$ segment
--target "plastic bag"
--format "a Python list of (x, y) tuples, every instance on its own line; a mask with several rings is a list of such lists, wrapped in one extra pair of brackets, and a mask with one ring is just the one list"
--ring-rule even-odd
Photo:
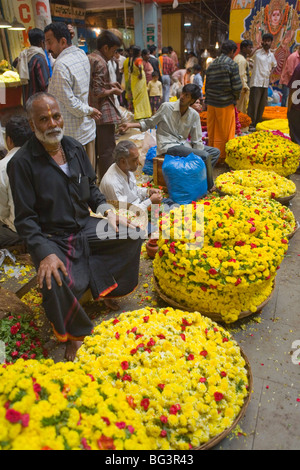
[(144, 166), (145, 162), (146, 155), (149, 149), (156, 145), (156, 130), (154, 129), (150, 129), (145, 132), (142, 147), (140, 151), (140, 163)]
[(166, 155), (165, 156), (162, 168), (163, 175), (168, 189), (169, 196), (175, 203), (182, 204), (189, 204), (193, 201), (196, 201), (202, 197), (207, 193), (207, 180), (206, 165), (200, 157), (192, 153), (186, 157), (177, 157)]
[(152, 146), (148, 151), (146, 155), (145, 162), (142, 172), (148, 175), (153, 175), (153, 160), (156, 156), (157, 150), (157, 146)]

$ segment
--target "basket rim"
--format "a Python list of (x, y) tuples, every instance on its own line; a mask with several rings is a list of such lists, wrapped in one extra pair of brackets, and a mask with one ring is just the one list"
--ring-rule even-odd
[[(163, 293), (159, 285), (159, 283), (155, 275), (153, 273), (153, 278), (154, 286), (160, 297), (165, 301), (171, 306), (176, 308), (190, 312), (198, 311), (194, 308), (191, 308), (180, 304)], [(273, 297), (276, 285), (276, 281), (274, 280), (272, 292), (264, 302), (258, 306), (255, 312), (245, 311), (241, 312), (237, 320), (236, 321), (249, 316), (257, 314), (264, 308), (271, 299)], [(225, 323), (223, 319), (221, 315), (222, 314), (199, 311), (199, 313), (203, 315), (208, 317), (214, 321), (222, 323)]]
[(198, 447), (191, 449), (192, 450), (208, 450), (215, 446), (228, 436), (231, 432), (237, 425), (241, 419), (245, 416), (246, 412), (251, 400), (251, 396), (253, 391), (253, 376), (251, 367), (250, 362), (241, 346), (236, 342), (240, 350), (241, 354), (244, 359), (246, 363), (247, 374), (248, 380), (248, 394), (244, 399), (244, 403), (239, 413), (231, 425), (231, 426), (226, 429), (221, 433), (215, 436), (209, 441), (205, 443)]

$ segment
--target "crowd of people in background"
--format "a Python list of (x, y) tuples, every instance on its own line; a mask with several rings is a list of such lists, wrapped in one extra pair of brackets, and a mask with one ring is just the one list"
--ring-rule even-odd
[[(261, 47), (254, 49), (251, 41), (242, 41), (240, 48), (230, 39), (223, 43), (219, 54), (204, 71), (201, 62), (193, 52), (187, 53), (185, 64), (181, 67), (176, 51), (170, 46), (158, 51), (154, 45), (145, 50), (133, 44), (126, 51), (120, 34), (105, 29), (98, 37), (95, 50), (88, 54), (72, 43), (74, 32), (72, 27), (63, 23), (51, 23), (43, 31), (36, 28), (29, 32), (30, 47), (22, 52), (13, 64), (19, 72), (23, 88), (23, 101), (28, 117), (13, 116), (6, 125), (6, 140), (8, 155), (0, 163), (0, 240), (1, 248), (24, 242), (36, 266), (39, 286), (42, 290), (45, 310), (59, 340), (68, 343), (67, 357), (73, 361), (81, 338), (90, 333), (92, 325), (78, 300), (90, 285), (94, 299), (103, 300), (110, 309), (117, 309), (110, 297), (121, 297), (133, 291), (137, 284), (140, 252), (140, 238), (101, 240), (96, 229), (98, 222), (90, 218), (90, 209), (100, 213), (117, 233), (120, 223), (131, 229), (137, 229), (105, 205), (109, 198), (125, 199), (147, 209), (152, 203), (164, 202), (161, 191), (138, 189), (134, 176), (139, 160), (138, 148), (127, 140), (117, 145), (117, 135), (135, 127), (143, 131), (156, 128), (158, 156), (170, 155), (183, 158), (193, 153), (202, 159), (206, 168), (208, 190), (214, 190), (213, 169), (217, 163), (224, 161), (226, 143), (236, 135), (236, 110), (249, 114), (252, 121), (250, 131), (254, 131), (267, 103), (270, 77), (277, 63), (271, 48), (272, 34), (263, 35)], [(288, 102), (288, 116), (292, 141), (300, 143), (300, 99), (292, 99), (299, 90), (300, 76), (300, 48), (288, 57), (282, 76), (283, 105)], [(201, 110), (207, 110), (208, 145), (204, 145), (200, 117)]]
[[(153, 44), (146, 49), (133, 45), (126, 49), (119, 31), (104, 30), (98, 37), (95, 50), (88, 54), (72, 43), (74, 32), (72, 26), (64, 23), (52, 23), (43, 30), (35, 28), (29, 31), (30, 47), (22, 52), (14, 63), (20, 75), (23, 86), (23, 101), (25, 105), (29, 97), (38, 92), (47, 91), (58, 100), (64, 117), (66, 134), (74, 138), (83, 145), (96, 172), (99, 182), (113, 162), (112, 156), (120, 126), (128, 119), (138, 121), (150, 118), (158, 112), (162, 104), (179, 98), (183, 87), (188, 84), (195, 84), (200, 89), (200, 97), (194, 107), (198, 112), (207, 111), (208, 145), (220, 149), (220, 161), (224, 160), (226, 142), (235, 136), (235, 110), (249, 115), (252, 121), (250, 131), (255, 130), (256, 126), (262, 119), (263, 111), (268, 102), (268, 90), (272, 73), (277, 65), (275, 56), (271, 49), (273, 38), (271, 34), (264, 34), (261, 46), (254, 49), (251, 40), (242, 41), (239, 48), (232, 40), (224, 41), (219, 56), (211, 60), (209, 65), (192, 51), (187, 52), (181, 61), (171, 45), (160, 50)], [(299, 143), (298, 105), (288, 100), (295, 79), (293, 75), (300, 63), (300, 47), (287, 58), (280, 82), (282, 89), (282, 107), (287, 105), (292, 139)]]

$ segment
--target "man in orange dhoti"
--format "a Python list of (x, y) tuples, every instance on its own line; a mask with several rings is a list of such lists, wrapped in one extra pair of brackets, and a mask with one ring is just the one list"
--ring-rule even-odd
[(207, 115), (208, 145), (220, 149), (220, 157), (219, 162), (225, 161), (225, 147), (227, 142), (235, 137), (236, 120), (235, 117), (235, 105), (240, 95), (242, 88), (242, 83), (240, 78), (238, 65), (232, 60), (237, 49), (237, 45), (232, 41), (228, 40), (223, 43), (221, 50), (221, 55), (208, 67), (206, 75), (206, 93)]

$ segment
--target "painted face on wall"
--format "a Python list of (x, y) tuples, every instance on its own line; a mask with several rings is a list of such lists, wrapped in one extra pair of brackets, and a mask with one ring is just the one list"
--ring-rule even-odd
[(280, 10), (274, 10), (272, 14), (270, 20), (271, 18), (271, 24), (274, 26), (278, 26), (280, 22), (281, 18), (281, 14)]

